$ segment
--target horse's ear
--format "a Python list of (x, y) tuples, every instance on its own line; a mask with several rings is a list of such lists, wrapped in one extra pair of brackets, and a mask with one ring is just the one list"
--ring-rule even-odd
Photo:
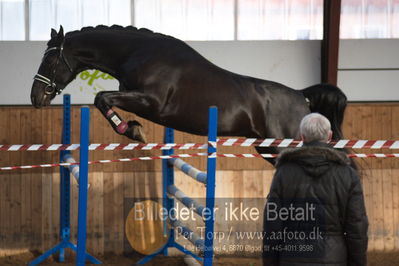
[(60, 25), (60, 30), (59, 28), (58, 36), (63, 38), (64, 36), (64, 31), (62, 25)]
[(51, 31), (51, 39), (55, 38), (57, 35), (57, 34), (56, 30), (52, 28)]

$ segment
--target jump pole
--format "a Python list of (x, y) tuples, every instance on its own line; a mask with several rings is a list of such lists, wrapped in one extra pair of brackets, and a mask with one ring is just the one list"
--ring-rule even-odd
[[(70, 170), (62, 166), (60, 168), (60, 242), (52, 248), (30, 262), (28, 266), (36, 266), (51, 256), (59, 252), (59, 261), (63, 262), (65, 258), (65, 248), (69, 248), (77, 252), (76, 265), (85, 265), (85, 259), (89, 260), (92, 264), (101, 264), (101, 262), (86, 252), (86, 231), (87, 209), (88, 170), (88, 155), (89, 133), (90, 112), (89, 107), (81, 107), (81, 117), (80, 126), (81, 130), (80, 137), (80, 169), (79, 190), (78, 223), (78, 245), (71, 243), (70, 238)], [(66, 94), (63, 99), (63, 119), (62, 144), (70, 144), (71, 128), (71, 118), (70, 95)], [(64, 161), (65, 156), (71, 152), (64, 150), (60, 152), (60, 162)]]
[(88, 106), (81, 107), (80, 141), (80, 158), (79, 181), (79, 187), (78, 210), (77, 247), (77, 251), (76, 266), (84, 266), (86, 258), (86, 237), (87, 215), (87, 206), (88, 178), (88, 156), (89, 136), (90, 114), (90, 110)]
[[(167, 225), (168, 219), (164, 219), (164, 234), (169, 236), (167, 243), (158, 250), (140, 260), (135, 264), (140, 265), (145, 264), (161, 253), (167, 257), (169, 248), (176, 248), (188, 256), (185, 261), (189, 260), (192, 265), (198, 264), (197, 261), (203, 261), (205, 266), (211, 266), (213, 263), (213, 247), (214, 225), (215, 183), (216, 168), (217, 118), (217, 107), (209, 107), (208, 130), (208, 145), (207, 174), (203, 173), (183, 161), (173, 159), (163, 160), (162, 164), (163, 180), (163, 206), (168, 210), (170, 222), (173, 228), (169, 229)], [(190, 229), (177, 220), (175, 212), (173, 211), (175, 198), (185, 204), (189, 205), (194, 204), (194, 201), (188, 197), (174, 185), (174, 166), (197, 181), (206, 184), (206, 214), (200, 216), (204, 218), (205, 224), (205, 240), (202, 239)], [(175, 241), (175, 228), (180, 228), (180, 233), (185, 237), (203, 252), (203, 258), (186, 249)], [(165, 132), (164, 139), (165, 143), (174, 143), (174, 130), (170, 128), (165, 128)], [(163, 150), (163, 155), (173, 155), (173, 149), (168, 150)], [(199, 210), (204, 210), (204, 207), (197, 205)], [(191, 256), (192, 260), (189, 259)]]
[[(64, 167), (60, 167), (60, 233), (60, 237), (62, 242), (70, 242), (70, 182), (70, 173), (68, 169)], [(63, 98), (63, 117), (62, 140), (62, 144), (71, 144), (71, 116), (70, 95), (66, 94)], [(60, 163), (64, 160), (64, 156), (72, 154), (70, 151), (62, 150), (64, 151), (60, 151)], [(65, 249), (62, 247), (59, 252), (59, 261), (64, 263)]]
[(205, 221), (205, 239), (204, 262), (204, 266), (211, 266), (213, 263), (213, 250), (214, 228), (214, 222), (215, 190), (216, 182), (215, 178), (216, 174), (216, 157), (217, 145), (217, 127), (218, 111), (216, 107), (210, 107), (209, 110), (208, 142), (207, 176), (206, 199), (206, 207), (209, 212), (210, 209), (210, 214)]

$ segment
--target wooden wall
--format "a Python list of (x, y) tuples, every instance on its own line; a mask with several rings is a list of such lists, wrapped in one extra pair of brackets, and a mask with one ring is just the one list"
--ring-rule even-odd
[[(31, 250), (45, 251), (58, 242), (59, 184), (58, 168), (35, 169), (0, 172), (0, 256)], [(88, 215), (88, 249), (94, 254), (102, 254), (106, 252), (120, 253), (129, 250), (124, 234), (125, 218), (135, 200), (146, 198), (156, 198), (161, 196), (161, 186), (160, 161), (145, 161), (107, 164), (90, 166), (90, 185)], [(363, 159), (358, 161), (361, 167), (363, 184), (370, 224), (369, 237), (369, 250), (399, 250), (399, 159)], [(0, 144), (44, 144), (59, 143), (61, 137), (62, 107), (50, 107), (40, 110), (29, 107), (0, 107)], [(272, 167), (261, 159), (218, 159), (216, 196), (228, 198), (264, 199), (267, 195), (273, 172)], [(350, 104), (347, 110), (344, 125), (345, 138), (358, 139), (399, 139), (399, 103), (380, 104)], [(58, 162), (58, 152), (0, 152), (0, 166), (26, 165)], [(98, 111), (93, 108), (91, 114), (91, 143), (128, 143), (129, 139), (116, 135)], [(126, 158), (131, 157), (157, 155), (160, 151), (90, 151), (90, 160)], [(193, 197), (204, 197), (204, 187), (177, 173), (176, 184), (189, 195)], [(144, 121), (143, 122), (149, 142), (162, 142), (163, 127)], [(247, 229), (247, 224), (238, 222), (228, 224), (217, 218), (216, 231), (228, 231), (233, 226), (236, 231)], [(72, 231), (76, 234), (77, 187), (74, 180), (71, 203)], [(79, 129), (79, 107), (73, 107), (72, 143), (78, 143)], [(177, 133), (176, 143), (197, 142), (204, 142), (206, 138)], [(223, 148), (221, 152), (242, 153), (255, 153), (254, 148)], [(205, 169), (205, 158), (187, 159), (201, 169)], [(261, 220), (249, 226), (252, 231), (261, 230)], [(125, 120), (134, 119), (133, 115), (121, 112)], [(264, 201), (258, 204), (261, 211)], [(73, 154), (78, 160), (78, 152)], [(381, 152), (392, 152), (387, 149)], [(363, 152), (373, 152), (367, 149)]]

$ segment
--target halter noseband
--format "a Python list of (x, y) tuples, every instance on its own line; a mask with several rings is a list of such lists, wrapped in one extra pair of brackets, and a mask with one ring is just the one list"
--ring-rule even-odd
[(44, 56), (46, 56), (50, 51), (55, 50), (60, 50), (53, 72), (53, 75), (52, 79), (46, 77), (38, 73), (34, 76), (34, 80), (40, 81), (41, 82), (47, 85), (45, 89), (45, 93), (46, 95), (50, 95), (54, 93), (55, 90), (56, 94), (60, 94), (63, 90), (59, 88), (57, 88), (57, 84), (55, 82), (57, 67), (60, 60), (61, 59), (65, 64), (70, 72), (72, 73), (73, 71), (70, 65), (64, 56), (63, 51), (63, 44), (65, 43), (61, 43), (60, 47), (53, 47), (49, 48), (45, 51)]

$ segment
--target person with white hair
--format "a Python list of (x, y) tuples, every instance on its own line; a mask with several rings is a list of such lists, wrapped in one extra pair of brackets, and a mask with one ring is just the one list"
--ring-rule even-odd
[(322, 115), (318, 113), (312, 113), (305, 116), (302, 120), (300, 124), (300, 135), (304, 143), (317, 142), (322, 142), (326, 143), (330, 141), (332, 137), (331, 125), (328, 119)]
[(351, 167), (350, 162), (345, 153), (333, 149), (328, 144), (332, 136), (331, 126), (329, 120), (321, 114), (311, 113), (304, 117), (300, 124), (300, 135), (303, 141), (303, 147), (283, 151), (276, 160), (276, 172), (273, 178), (264, 213), (263, 261), (264, 265), (288, 265), (292, 266), (319, 265), (341, 266), (348, 265), (367, 266), (368, 222), (361, 183), (356, 170)]

